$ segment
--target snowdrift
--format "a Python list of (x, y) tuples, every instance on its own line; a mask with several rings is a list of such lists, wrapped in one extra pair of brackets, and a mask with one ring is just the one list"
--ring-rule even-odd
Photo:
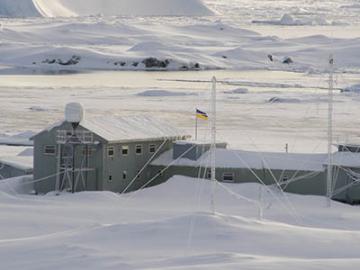
[(204, 16), (213, 14), (200, 0), (112, 0), (30, 0), (0, 0), (0, 16), (5, 17), (60, 17), (83, 16), (97, 15), (112, 16)]
[(211, 181), (175, 176), (166, 183), (134, 193), (120, 195), (108, 192), (84, 192), (75, 194), (65, 193), (56, 196), (52, 193), (42, 196), (20, 195), (9, 189), (8, 193), (0, 192), (0, 203), (2, 207), (0, 214), (0, 257), (2, 269), (23, 270), (25, 265), (27, 270), (50, 269), (64, 270), (73, 269), (97, 270), (102, 269), (111, 270), (115, 269), (130, 270), (148, 269), (159, 270), (170, 269), (197, 270), (263, 269), (292, 270), (315, 269), (358, 269), (360, 264), (358, 244), (360, 237), (358, 208), (333, 202), (331, 209), (324, 206), (324, 197), (278, 194), (274, 188), (271, 193), (266, 188), (262, 191), (263, 218), (259, 219), (258, 212), (251, 202), (259, 199), (260, 186), (256, 183), (242, 184), (224, 184), (225, 189), (219, 184), (216, 189), (215, 198), (217, 215), (209, 214), (212, 185)]
[(292, 15), (288, 14), (284, 14), (279, 20), (253, 20), (252, 23), (257, 24), (273, 25), (294, 26), (304, 26), (319, 25), (323, 26), (326, 25), (330, 25), (334, 24), (335, 25), (339, 23), (333, 22), (329, 22), (322, 17), (321, 16), (308, 18), (297, 19), (292, 16)]

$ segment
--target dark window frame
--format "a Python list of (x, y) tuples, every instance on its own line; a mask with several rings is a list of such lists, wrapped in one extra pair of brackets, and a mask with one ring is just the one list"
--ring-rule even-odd
[(232, 183), (236, 182), (235, 181), (235, 173), (233, 172), (224, 172), (222, 176), (222, 178), (223, 182)]
[[(138, 155), (143, 155), (143, 145), (141, 144), (137, 144), (135, 147), (135, 154)], [(140, 152), (137, 151), (140, 149)]]
[(108, 178), (108, 182), (111, 183), (113, 182), (113, 178), (112, 175), (109, 175)]
[(128, 156), (129, 154), (129, 146), (128, 145), (125, 145), (121, 146), (121, 155), (124, 156)]
[(93, 155), (94, 153), (94, 149), (91, 147), (85, 147), (87, 146), (83, 147), (82, 154), (83, 156), (87, 156), (89, 157)]
[[(56, 155), (56, 146), (54, 145), (44, 145), (43, 151), (44, 155), (48, 156), (52, 156)], [(48, 151), (50, 147), (51, 148), (54, 150), (50, 152)]]
[[(107, 149), (107, 155), (109, 158), (113, 158), (115, 155), (115, 147), (111, 146), (108, 146)], [(112, 151), (112, 155), (111, 153)]]
[(154, 154), (156, 152), (157, 148), (156, 144), (150, 144), (149, 147), (149, 152), (150, 154)]
[(206, 179), (211, 179), (211, 175), (212, 175), (211, 169), (207, 169), (206, 174)]

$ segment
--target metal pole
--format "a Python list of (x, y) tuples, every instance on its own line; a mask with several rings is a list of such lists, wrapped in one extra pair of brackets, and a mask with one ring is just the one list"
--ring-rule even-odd
[(258, 215), (259, 220), (262, 220), (263, 218), (262, 202), (263, 198), (262, 200), (263, 194), (262, 195), (263, 189), (262, 191), (263, 186), (261, 185), (259, 185), (259, 189), (258, 200), (259, 204)]
[(56, 177), (55, 192), (57, 194), (59, 194), (61, 187), (60, 178), (61, 180), (61, 170), (62, 170), (61, 166), (62, 152), (61, 154), (62, 149), (61, 148), (61, 144), (57, 144), (57, 173)]
[(195, 114), (195, 141), (197, 141), (198, 135), (198, 120), (196, 112)]
[(75, 144), (72, 144), (72, 193), (75, 193), (75, 149), (76, 151), (75, 147)]
[(212, 214), (215, 214), (215, 194), (217, 181), (216, 180), (216, 82), (217, 82), (215, 77), (213, 77), (212, 80), (211, 102), (211, 155), (211, 181), (212, 185), (211, 196), (211, 208)]
[(333, 167), (332, 145), (333, 143), (333, 89), (334, 87), (333, 82), (334, 62), (333, 55), (330, 55), (329, 60), (329, 80), (328, 103), (328, 155), (327, 174), (326, 195), (327, 207), (331, 207), (332, 190), (333, 178), (333, 171), (332, 173)]
[(88, 145), (86, 145), (86, 164), (85, 179), (85, 185), (84, 189), (85, 191), (87, 190), (88, 182), (88, 170), (90, 166), (89, 162), (90, 156), (90, 152), (89, 154), (90, 149)]
[(72, 182), (72, 187), (71, 189), (72, 193), (75, 193), (75, 169), (76, 163), (75, 158), (76, 152), (76, 130), (78, 126), (79, 123), (72, 123), (72, 134), (71, 138), (72, 146)]

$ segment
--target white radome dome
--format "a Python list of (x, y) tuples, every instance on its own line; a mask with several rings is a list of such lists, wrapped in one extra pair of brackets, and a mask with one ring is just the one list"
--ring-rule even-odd
[(83, 120), (84, 116), (84, 110), (81, 104), (76, 102), (72, 102), (74, 103), (68, 103), (65, 108), (65, 121), (66, 121), (70, 123), (79, 123)]

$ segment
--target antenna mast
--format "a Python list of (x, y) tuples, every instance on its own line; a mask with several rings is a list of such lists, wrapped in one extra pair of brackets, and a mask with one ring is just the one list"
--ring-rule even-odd
[(332, 190), (333, 178), (333, 158), (332, 154), (333, 134), (333, 92), (334, 84), (333, 80), (334, 66), (334, 60), (333, 55), (329, 55), (329, 80), (328, 103), (328, 159), (327, 174), (326, 195), (327, 207), (331, 207)]
[(211, 186), (212, 184), (211, 191), (211, 208), (212, 214), (215, 214), (215, 193), (217, 181), (216, 180), (216, 84), (217, 82), (216, 77), (213, 77), (212, 80), (211, 102), (211, 150), (210, 154), (211, 162)]

